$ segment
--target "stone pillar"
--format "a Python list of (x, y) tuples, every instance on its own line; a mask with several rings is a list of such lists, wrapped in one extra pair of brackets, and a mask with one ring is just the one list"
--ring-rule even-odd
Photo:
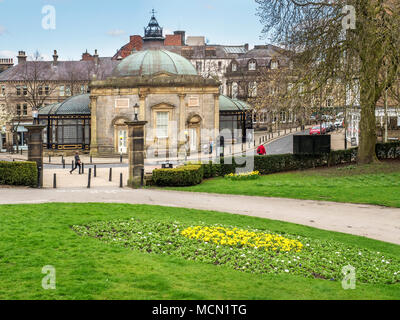
[(186, 128), (185, 127), (185, 118), (186, 114), (185, 101), (186, 94), (179, 94), (179, 101), (180, 99), (179, 108), (179, 130), (178, 135), (180, 142), (184, 142), (185, 135), (184, 134)]
[(220, 115), (219, 98), (220, 94), (218, 93), (219, 94), (214, 94), (214, 127), (215, 131), (214, 136), (214, 141), (217, 141), (217, 137), (219, 136), (220, 122)]
[(6, 145), (7, 151), (11, 151), (13, 147), (13, 142), (12, 125), (9, 123), (7, 123), (6, 126)]
[(144, 143), (144, 131), (147, 121), (135, 121), (131, 122), (124, 122), (128, 127), (128, 143), (129, 165), (129, 175), (128, 186), (135, 188), (140, 187), (142, 170), (144, 169), (144, 160), (145, 156)]
[(43, 129), (47, 126), (43, 125), (25, 125), (25, 127), (28, 131), (28, 161), (36, 162), (38, 170), (39, 178), (38, 182), (38, 186), (40, 189), (43, 185)]
[(98, 154), (97, 133), (97, 97), (95, 96), (90, 96), (90, 100), (91, 118), (91, 141), (90, 154), (93, 156)]
[(145, 100), (147, 95), (143, 93), (139, 93), (139, 115), (138, 117), (139, 121), (145, 121), (146, 119), (146, 113)]

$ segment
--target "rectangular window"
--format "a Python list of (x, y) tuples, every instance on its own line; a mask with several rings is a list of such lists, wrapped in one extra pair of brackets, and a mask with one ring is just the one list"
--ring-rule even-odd
[(218, 63), (218, 71), (221, 71), (222, 69), (222, 63), (220, 60)]
[(68, 86), (66, 86), (66, 90), (65, 91), (67, 96), (71, 96), (71, 88), (68, 84)]
[(59, 91), (59, 95), (63, 97), (64, 95), (65, 97), (65, 86), (61, 85), (63, 86), (60, 86)]
[(39, 88), (38, 86), (38, 95), (41, 96), (43, 95), (43, 89), (41, 85)]
[(23, 115), (26, 116), (28, 115), (28, 109), (27, 104), (23, 104)]
[(21, 87), (19, 86), (16, 87), (16, 92), (17, 96), (20, 96), (21, 94)]
[(50, 92), (49, 87), (50, 86), (45, 86), (45, 95), (48, 96), (49, 94), (49, 90)]
[(81, 94), (85, 94), (86, 93), (85, 89), (85, 86), (83, 85), (81, 85)]
[(21, 114), (21, 105), (19, 104), (16, 105), (17, 109), (17, 115), (20, 116)]
[(5, 96), (6, 89), (5, 86), (1, 86), (1, 93), (0, 91), (1, 96)]
[(198, 62), (197, 60), (196, 64), (196, 68), (197, 72), (202, 72), (202, 62)]
[(169, 116), (169, 112), (157, 112), (156, 117), (156, 124), (157, 134), (157, 138), (168, 138), (168, 128)]
[(27, 88), (25, 85), (23, 88), (23, 95), (26, 96), (27, 96), (28, 92)]

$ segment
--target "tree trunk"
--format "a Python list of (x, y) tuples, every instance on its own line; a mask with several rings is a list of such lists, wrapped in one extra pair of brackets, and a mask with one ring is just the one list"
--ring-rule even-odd
[(376, 107), (375, 92), (375, 85), (371, 79), (365, 79), (365, 81), (361, 81), (361, 90), (360, 94), (361, 102), (361, 109), (360, 132), (360, 137), (358, 155), (357, 162), (360, 164), (368, 164), (378, 162), (375, 149), (376, 143), (376, 118), (375, 111)]

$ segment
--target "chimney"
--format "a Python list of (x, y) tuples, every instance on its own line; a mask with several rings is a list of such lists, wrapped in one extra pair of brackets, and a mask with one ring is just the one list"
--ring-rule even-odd
[(94, 57), (94, 60), (96, 67), (99, 63), (99, 58), (98, 51), (99, 50), (95, 49), (95, 53), (93, 57)]
[(23, 63), (27, 61), (27, 57), (25, 51), (19, 51), (17, 58), (18, 58), (18, 64), (21, 63)]
[(248, 51), (249, 49), (249, 45), (247, 42), (244, 46), (245, 50)]
[(59, 55), (58, 57), (57, 50), (54, 50), (53, 59), (53, 64), (54, 66), (57, 65), (58, 59)]
[(186, 32), (184, 31), (174, 31), (174, 35), (180, 35), (181, 37), (181, 45), (184, 46), (185, 46), (186, 34)]

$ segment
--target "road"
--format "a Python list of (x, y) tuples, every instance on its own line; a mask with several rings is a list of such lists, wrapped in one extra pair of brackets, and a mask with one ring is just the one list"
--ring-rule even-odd
[(293, 135), (298, 135), (307, 134), (307, 130), (303, 132), (297, 132), (292, 135), (285, 136), (270, 143), (266, 145), (266, 149), (267, 155), (290, 154), (293, 153)]

